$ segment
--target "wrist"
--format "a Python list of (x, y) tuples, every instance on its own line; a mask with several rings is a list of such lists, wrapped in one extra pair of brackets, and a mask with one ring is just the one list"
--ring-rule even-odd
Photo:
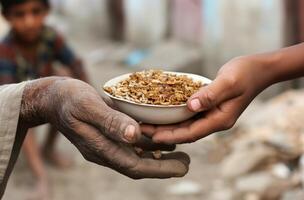
[(273, 84), (277, 83), (279, 79), (279, 73), (277, 68), (276, 68), (278, 61), (279, 63), (280, 58), (278, 55), (274, 54), (266, 53), (268, 54), (259, 54), (247, 56), (247, 60), (252, 63), (251, 64), (250, 66), (253, 70), (252, 75), (255, 83), (259, 92), (260, 92)]
[(26, 85), (24, 90), (21, 104), (20, 117), (20, 122), (29, 128), (35, 126), (45, 123), (49, 122), (50, 118), (54, 105), (56, 101), (56, 82), (67, 78), (51, 77), (48, 78), (44, 78), (31, 81)]
[(304, 58), (301, 54), (304, 49), (304, 44), (297, 45), (281, 49), (275, 52), (256, 55), (262, 64), (263, 72), (268, 78), (268, 86), (272, 84), (297, 78), (304, 76)]

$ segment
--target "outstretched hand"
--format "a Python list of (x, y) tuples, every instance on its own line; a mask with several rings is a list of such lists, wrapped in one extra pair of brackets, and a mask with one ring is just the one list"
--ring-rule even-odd
[(219, 72), (215, 80), (207, 86), (203, 87), (188, 100), (187, 105), (190, 110), (198, 113), (194, 118), (178, 124), (161, 126), (143, 124), (141, 128), (144, 134), (152, 138), (154, 142), (159, 143), (171, 144), (186, 143), (190, 143), (207, 136), (212, 133), (224, 130), (229, 129), (233, 126), (241, 114), (259, 92), (269, 85), (268, 77), (262, 73), (256, 63), (248, 57), (241, 57), (232, 60), (223, 66)]
[[(154, 159), (150, 151), (158, 149), (163, 150), (173, 150), (175, 146), (154, 144), (152, 140), (141, 135), (141, 131), (138, 123), (126, 115), (110, 108), (93, 88), (84, 82), (72, 79), (64, 78), (45, 78), (37, 81), (33, 81), (26, 86), (24, 93), (21, 110), (20, 123), (30, 124), (33, 126), (44, 122), (48, 122), (52, 124), (70, 140), (77, 148), (86, 160), (111, 168), (127, 176), (135, 179), (144, 178), (166, 178), (183, 176), (187, 173), (190, 160), (188, 156), (184, 153), (180, 152), (165, 154), (159, 159)], [(139, 147), (147, 151), (140, 155), (136, 152), (135, 147)]]

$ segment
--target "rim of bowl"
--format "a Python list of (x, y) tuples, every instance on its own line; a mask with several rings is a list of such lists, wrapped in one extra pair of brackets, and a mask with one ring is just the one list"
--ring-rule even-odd
[[(119, 82), (123, 80), (122, 77), (126, 77), (125, 79), (131, 75), (133, 73), (127, 73), (115, 77), (109, 80), (104, 84), (102, 88), (105, 94), (111, 98), (112, 98), (119, 101), (130, 103), (135, 105), (151, 107), (166, 108), (183, 107), (188, 105), (186, 103), (177, 105), (155, 105), (151, 104), (139, 103), (129, 100), (113, 96), (111, 94), (104, 90), (104, 87), (107, 87), (112, 86), (108, 84), (113, 81), (115, 79), (121, 79)], [(209, 78), (199, 75), (190, 73), (178, 72), (166, 71), (162, 71), (165, 73), (181, 75), (185, 75), (193, 79), (193, 77), (196, 77), (198, 79), (204, 83), (202, 84), (209, 84), (212, 82)]]

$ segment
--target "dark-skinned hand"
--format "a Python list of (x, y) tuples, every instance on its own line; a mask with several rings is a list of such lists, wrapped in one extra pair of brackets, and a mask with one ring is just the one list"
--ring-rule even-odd
[[(126, 115), (115, 110), (109, 107), (92, 87), (82, 81), (66, 78), (51, 77), (29, 82), (24, 91), (19, 123), (24, 124), (19, 127), (30, 127), (44, 123), (51, 123), (71, 141), (78, 149), (85, 159), (94, 163), (114, 169), (118, 172), (134, 179), (147, 178), (162, 178), (179, 177), (183, 176), (187, 173), (190, 160), (187, 154), (181, 152), (177, 152), (165, 154), (159, 159), (154, 159), (150, 151), (157, 150), (163, 150), (170, 151), (174, 149), (175, 145), (164, 145), (154, 144), (150, 138), (141, 135), (141, 131), (138, 123)], [(141, 155), (137, 154), (135, 147), (140, 147), (146, 151)]]

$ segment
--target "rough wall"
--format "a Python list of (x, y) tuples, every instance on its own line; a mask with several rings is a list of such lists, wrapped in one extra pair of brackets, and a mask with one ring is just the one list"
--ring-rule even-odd
[(188, 1), (180, 0), (171, 0), (170, 3), (170, 25), (169, 23), (171, 37), (195, 45), (201, 45), (202, 39), (202, 31), (204, 25), (202, 21), (202, 10), (203, 0), (186, 0)]
[(163, 39), (167, 32), (167, 26), (168, 4), (167, 0), (140, 1), (136, 0), (125, 0), (126, 26), (126, 30), (125, 37), (127, 41), (138, 45), (143, 46), (150, 45)]
[[(51, 19), (55, 25), (59, 26), (63, 31), (69, 34), (75, 34), (90, 33), (89, 37), (96, 36), (100, 38), (108, 36), (109, 32), (109, 25), (107, 5), (107, 0), (64, 0), (66, 1), (58, 0), (52, 0), (52, 10), (55, 14), (55, 18)], [(72, 33), (68, 33), (72, 30)]]

